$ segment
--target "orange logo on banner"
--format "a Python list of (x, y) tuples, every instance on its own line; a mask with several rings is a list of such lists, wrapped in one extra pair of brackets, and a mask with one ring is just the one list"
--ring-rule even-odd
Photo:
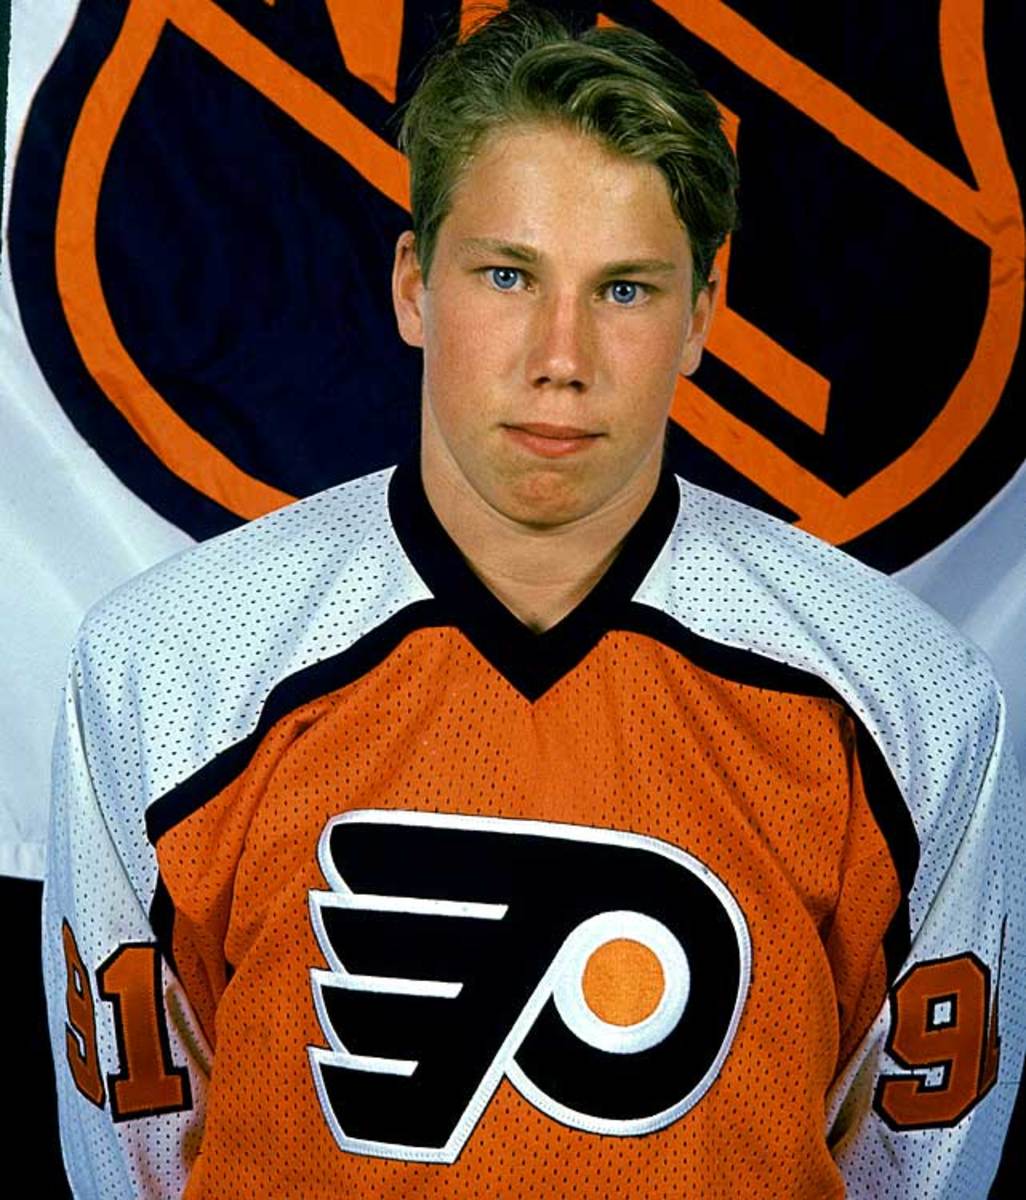
[[(947, 472), (980, 434), (999, 402), (1014, 360), (1023, 308), (1022, 260), (1026, 246), (1022, 211), (989, 93), (983, 42), (983, 0), (940, 0), (940, 51), (944, 78), (958, 134), (978, 185), (975, 189), (923, 153), (825, 79), (778, 47), (720, 0), (655, 0), (689, 30), (990, 250), (990, 293), (974, 354), (941, 411), (911, 446), (847, 496), (833, 489), (760, 433), (730, 413), (690, 380), (680, 379), (671, 415), (691, 434), (767, 493), (798, 514), (801, 526), (839, 544), (873, 528), (923, 494)], [(89, 90), (70, 145), (60, 195), (56, 234), (57, 281), (71, 334), (91, 375), (148, 447), (182, 480), (240, 517), (252, 518), (292, 498), (245, 472), (183, 420), (146, 380), (118, 336), (105, 300), (96, 257), (95, 232), (102, 179), (115, 137), (167, 24), (173, 25), (347, 161), (386, 196), (408, 209), (406, 161), (332, 96), (290, 65), (210, 0), (131, 0), (118, 40)], [(724, 303), (715, 320), (708, 348), (769, 398), (819, 433), (826, 431), (831, 383)], [(347, 69), (394, 102), (403, 22), (403, 0), (324, 0)], [(717, 260), (725, 283), (729, 245)], [(736, 118), (725, 112), (727, 132), (736, 131)], [(475, 14), (464, 4), (464, 23)]]
[(180, 478), (240, 517), (254, 518), (294, 498), (246, 473), (186, 423), (149, 383), (120, 340), (104, 296), (96, 255), (95, 232), (102, 179), (114, 140), (166, 25), (175, 26), (294, 119), (303, 128), (348, 160), (365, 178), (396, 203), (409, 208), (407, 166), (399, 152), (378, 137), (319, 86), (284, 61), (209, 0), (132, 0), (115, 46), (97, 76), (84, 103), (67, 155), (58, 208), (55, 242), (58, 285), (69, 327), (89, 372), (147, 446)]
[[(954, 465), (983, 429), (1000, 400), (1015, 356), (1023, 310), (1022, 260), (1026, 245), (1021, 204), (1000, 134), (987, 80), (983, 33), (983, 0), (940, 0), (940, 48), (943, 75), (957, 131), (979, 189), (971, 188), (853, 101), (849, 96), (788, 54), (719, 0), (656, 0), (661, 8), (756, 79), (834, 135), (839, 141), (991, 249), (989, 299), (973, 357), (942, 410), (912, 446), (847, 496), (833, 490), (765, 437), (722, 408), (690, 380), (680, 379), (673, 409), (674, 419), (724, 460), (799, 515), (799, 525), (833, 542), (843, 543), (880, 524), (929, 489)], [(714, 324), (708, 348), (779, 402), (779, 396), (762, 383), (782, 360), (780, 348), (760, 334), (753, 336), (721, 312)], [(816, 411), (816, 378), (803, 383), (799, 372), (791, 383), (810, 398), (809, 412)]]

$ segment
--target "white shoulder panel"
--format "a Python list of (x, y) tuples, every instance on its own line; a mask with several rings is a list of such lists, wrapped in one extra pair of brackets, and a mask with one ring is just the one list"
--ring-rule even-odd
[(321, 660), (339, 654), (408, 605), (431, 596), (406, 557), (393, 530), (387, 505), (391, 469), (319, 493), (186, 551), (144, 573), (104, 598), (85, 618), (77, 647), (80, 716), (95, 794), (138, 895), (150, 896), (157, 872), (143, 826), (146, 807), (255, 729), (268, 694), (280, 681)]
[(676, 528), (633, 599), (662, 611), (702, 637), (795, 667), (825, 680), (865, 723), (884, 755), (908, 805), (921, 845), (920, 869), (910, 899), (911, 925), (915, 931), (939, 884), (930, 864), (945, 871), (968, 822), (993, 750), (1001, 699), (986, 657), (925, 604), (895, 582), (822, 541), (758, 511), (681, 480), (682, 501)]

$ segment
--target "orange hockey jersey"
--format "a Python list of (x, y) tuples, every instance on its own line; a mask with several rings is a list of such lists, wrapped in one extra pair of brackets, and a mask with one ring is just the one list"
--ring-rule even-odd
[(114, 593), (89, 616), (76, 649), (56, 758), (56, 794), (46, 901), (46, 972), (67, 1170), (79, 1197), (583, 1197), (983, 1197), (999, 1155), (1024, 1051), (1023, 824), (1017, 778), (1004, 748), (1002, 704), (982, 658), (910, 595), (840, 553), (774, 520), (667, 475), (608, 573), (577, 609), (547, 633), (531, 634), (475, 578), (432, 514), (412, 465), (330, 490), (181, 555)]

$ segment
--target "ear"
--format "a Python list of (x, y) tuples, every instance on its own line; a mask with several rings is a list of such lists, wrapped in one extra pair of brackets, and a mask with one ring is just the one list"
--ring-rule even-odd
[(711, 324), (717, 295), (719, 290), (719, 276), (715, 271), (710, 274), (708, 284), (699, 293), (694, 302), (690, 320), (690, 327), (686, 337), (681, 358), (680, 373), (684, 375), (691, 375), (698, 367)]
[(415, 347), (424, 347), (424, 324), (423, 311), (425, 286), (416, 250), (413, 231), (405, 231), (397, 240), (392, 279), (392, 292), (393, 304), (400, 336), (408, 344)]

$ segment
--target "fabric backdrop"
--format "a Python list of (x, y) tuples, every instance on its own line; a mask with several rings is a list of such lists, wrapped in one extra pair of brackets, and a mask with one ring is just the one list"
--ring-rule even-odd
[[(50, 739), (67, 650), (83, 611), (106, 590), (161, 558), (298, 496), (386, 465), (411, 447), (417, 422), (419, 358), (395, 337), (387, 287), (393, 242), (407, 223), (406, 167), (395, 148), (396, 114), (440, 34), (462, 18), (458, 2), (418, 0), (14, 0), (9, 15), (0, 301), (0, 603), (6, 683), (0, 702), (0, 874), (38, 878), (44, 853)], [(796, 522), (909, 584), (991, 653), (1007, 690), (1021, 759), (1026, 759), (1026, 469), (1026, 423), (1011, 412), (1023, 389), (1023, 127), (1015, 101), (1024, 36), (1022, 6), (973, 0), (839, 0), (820, 6), (735, 0), (608, 0), (572, 6), (575, 20), (631, 23), (678, 51), (716, 97), (741, 160), (743, 224), (719, 259), (726, 286), (703, 368), (676, 394), (668, 457), (683, 474)]]

